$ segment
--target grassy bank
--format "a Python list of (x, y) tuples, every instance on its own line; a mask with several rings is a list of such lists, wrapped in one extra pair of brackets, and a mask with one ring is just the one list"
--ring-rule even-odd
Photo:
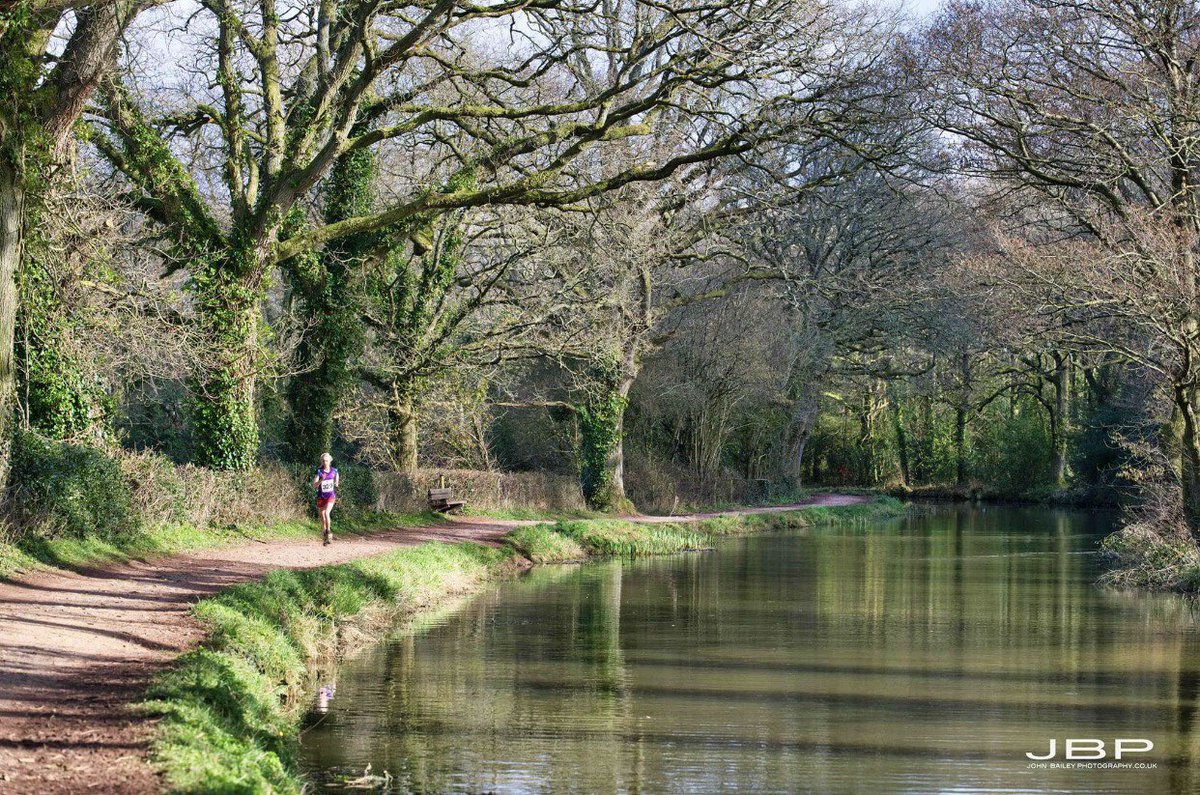
[(173, 793), (299, 793), (302, 787), (295, 768), (298, 729), (315, 661), (331, 664), (349, 649), (368, 641), (401, 615), (430, 608), (449, 597), (478, 587), (485, 581), (517, 572), (534, 562), (572, 561), (615, 555), (653, 555), (707, 547), (717, 538), (769, 529), (884, 519), (904, 513), (895, 499), (880, 498), (868, 504), (838, 508), (810, 508), (793, 512), (718, 518), (697, 523), (641, 524), (617, 520), (566, 520), (515, 529), (500, 549), (470, 543), (456, 544), (431, 543), (357, 561), (305, 571), (278, 571), (257, 582), (234, 587), (196, 605), (195, 613), (208, 630), (203, 646), (180, 657), (155, 683), (143, 707), (159, 720), (152, 757)]
[(255, 583), (235, 587), (196, 605), (195, 613), (209, 631), (204, 646), (182, 656), (152, 687), (144, 708), (160, 719), (153, 756), (172, 792), (233, 793), (299, 792), (300, 786), (295, 776), (296, 733), (301, 712), (297, 701), (307, 686), (313, 661), (332, 658), (346, 643), (350, 628), (370, 626), (373, 612), (382, 624), (391, 616), (389, 606), (417, 610), (472, 587), (518, 564), (512, 553), (470, 543), (454, 545), (431, 543), (350, 563), (304, 571), (278, 571)]
[(1193, 594), (1200, 593), (1200, 552), (1191, 538), (1181, 517), (1168, 516), (1134, 517), (1102, 542), (1101, 550), (1110, 568), (1101, 577), (1101, 584), (1124, 589), (1132, 588)]

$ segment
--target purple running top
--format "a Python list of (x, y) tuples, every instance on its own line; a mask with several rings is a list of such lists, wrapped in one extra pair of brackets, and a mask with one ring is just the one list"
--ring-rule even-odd
[(336, 468), (330, 468), (328, 471), (318, 468), (315, 475), (320, 479), (317, 485), (317, 498), (320, 500), (326, 500), (335, 498), (335, 483), (338, 472)]

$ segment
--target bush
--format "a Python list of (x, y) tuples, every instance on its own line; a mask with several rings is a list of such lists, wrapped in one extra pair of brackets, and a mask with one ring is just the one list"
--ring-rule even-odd
[(19, 432), (14, 439), (11, 484), (8, 499), (24, 525), (38, 528), (44, 535), (99, 535), (107, 537), (138, 529), (140, 523), (133, 507), (132, 493), (118, 460), (101, 449), (50, 440), (31, 432)]
[(372, 470), (365, 466), (357, 464), (338, 466), (339, 473), (338, 502), (345, 500), (345, 507), (357, 512), (373, 511), (379, 502), (379, 493)]
[(164, 455), (150, 452), (123, 452), (117, 459), (130, 490), (132, 509), (145, 524), (155, 526), (191, 521), (192, 491), (183, 475), (183, 470)]
[(980, 423), (975, 441), (974, 461), (976, 476), (1001, 494), (1007, 496), (1035, 495), (1038, 488), (1050, 485), (1051, 457), (1049, 433), (1041, 417), (1035, 411), (1023, 411), (1015, 417), (986, 418)]

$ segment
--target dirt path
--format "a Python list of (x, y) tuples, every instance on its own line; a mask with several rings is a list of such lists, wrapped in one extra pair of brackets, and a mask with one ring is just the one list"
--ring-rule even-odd
[[(0, 793), (157, 793), (162, 786), (145, 760), (150, 726), (128, 708), (146, 688), (151, 677), (177, 655), (199, 642), (203, 633), (189, 612), (193, 603), (228, 586), (257, 578), (274, 569), (314, 567), (356, 559), (432, 540), (495, 543), (513, 527), (531, 522), (473, 519), (459, 519), (446, 524), (420, 528), (408, 528), (340, 540), (328, 548), (315, 541), (262, 542), (141, 563), (131, 563), (78, 572), (47, 571), (16, 582), (0, 582)], [(780, 512), (811, 505), (838, 506), (864, 502), (866, 498), (830, 494), (802, 504), (675, 517), (640, 516), (627, 518), (647, 522), (687, 521), (724, 515)]]

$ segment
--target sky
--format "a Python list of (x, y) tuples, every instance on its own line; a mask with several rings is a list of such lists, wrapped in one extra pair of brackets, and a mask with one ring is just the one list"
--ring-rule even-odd
[(934, 13), (942, 3), (942, 0), (902, 0), (899, 4), (908, 10), (913, 16), (920, 17), (927, 17)]

